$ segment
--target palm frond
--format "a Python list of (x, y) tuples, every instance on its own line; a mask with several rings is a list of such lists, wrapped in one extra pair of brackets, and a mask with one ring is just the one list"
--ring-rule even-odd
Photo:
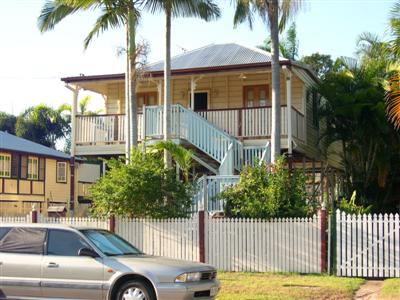
[(387, 114), (389, 119), (389, 121), (393, 123), (396, 129), (400, 129), (400, 72), (390, 78), (385, 97), (386, 103)]
[(302, 7), (302, 4), (303, 6), (302, 0), (280, 0), (279, 6), (280, 14), (279, 28), (280, 32), (283, 32), (287, 24), (298, 12)]
[(92, 41), (94, 37), (96, 37), (101, 33), (109, 29), (113, 29), (118, 28), (124, 25), (126, 21), (124, 14), (120, 14), (120, 9), (108, 7), (102, 7), (102, 13), (96, 21), (94, 26), (87, 36), (84, 41), (84, 48), (86, 49)]
[(219, 7), (211, 0), (151, 0), (147, 0), (144, 4), (145, 9), (153, 14), (157, 12), (162, 12), (170, 11), (173, 17), (199, 17), (207, 21), (219, 18), (221, 14)]
[(250, 29), (252, 29), (253, 25), (254, 15), (253, 17), (253, 12), (251, 6), (251, 0), (236, 0), (235, 5), (234, 23), (234, 27), (235, 27), (240, 24), (247, 21), (249, 25)]
[(50, 1), (46, 1), (41, 10), (40, 15), (38, 19), (38, 25), (39, 29), (42, 33), (50, 30), (54, 29), (55, 25), (56, 25), (66, 17), (78, 11), (79, 8), (66, 4), (62, 1)]
[(398, 59), (400, 58), (400, 1), (397, 1), (393, 7), (391, 11), (389, 23), (390, 30), (392, 39), (391, 39), (389, 43), (391, 48), (391, 50), (395, 57)]

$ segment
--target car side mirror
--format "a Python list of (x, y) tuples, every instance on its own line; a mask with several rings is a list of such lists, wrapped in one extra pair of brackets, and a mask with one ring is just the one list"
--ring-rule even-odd
[(99, 257), (98, 253), (93, 250), (89, 248), (80, 248), (78, 252), (78, 256), (85, 256), (94, 258)]

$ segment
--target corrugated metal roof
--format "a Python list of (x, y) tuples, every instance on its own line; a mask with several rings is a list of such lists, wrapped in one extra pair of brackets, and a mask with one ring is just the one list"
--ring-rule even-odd
[[(226, 66), (243, 65), (265, 63), (271, 63), (271, 54), (260, 49), (244, 46), (234, 43), (229, 43), (227, 44), (213, 44), (172, 57), (171, 62), (171, 69), (174, 70), (190, 69), (205, 68)], [(151, 64), (146, 67), (146, 71), (152, 72), (163, 71), (164, 65), (164, 61), (161, 61)], [(280, 61), (289, 61), (284, 58), (280, 58)]]
[(70, 156), (67, 154), (31, 141), (18, 137), (3, 131), (0, 131), (0, 150), (16, 151), (39, 155), (48, 156), (65, 159), (70, 159)]

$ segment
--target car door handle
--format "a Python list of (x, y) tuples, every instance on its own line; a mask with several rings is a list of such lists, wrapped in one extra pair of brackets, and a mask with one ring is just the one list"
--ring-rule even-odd
[(59, 266), (57, 263), (51, 262), (47, 264), (47, 267), (50, 268), (58, 268)]

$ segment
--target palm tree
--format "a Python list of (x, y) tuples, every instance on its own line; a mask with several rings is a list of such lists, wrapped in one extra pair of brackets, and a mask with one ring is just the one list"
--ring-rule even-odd
[(387, 110), (388, 116), (390, 121), (394, 124), (397, 129), (400, 129), (400, 68), (398, 64), (400, 57), (400, 1), (397, 1), (393, 7), (391, 12), (391, 16), (389, 21), (391, 37), (393, 38), (389, 42), (389, 47), (393, 56), (395, 62), (393, 68), (395, 74), (390, 77), (387, 84), (386, 98)]
[(117, 28), (125, 26), (126, 30), (126, 45), (127, 57), (126, 78), (125, 109), (127, 121), (126, 132), (126, 155), (129, 160), (131, 148), (137, 145), (137, 110), (136, 95), (135, 91), (136, 87), (136, 64), (137, 54), (135, 37), (136, 35), (136, 29), (140, 16), (140, 12), (136, 6), (136, 2), (128, 0), (47, 0), (42, 8), (38, 21), (38, 26), (41, 32), (46, 32), (51, 30), (66, 17), (80, 11), (85, 11), (95, 9), (101, 10), (101, 14), (96, 21), (94, 26), (85, 39), (84, 44), (86, 50), (91, 41), (101, 33), (111, 28)]
[[(292, 23), (288, 29), (284, 38), (280, 38), (280, 42), (279, 47), (280, 55), (291, 60), (297, 60), (298, 58), (298, 54), (299, 42), (297, 38), (296, 24)], [(271, 39), (269, 36), (268, 38), (264, 40), (262, 45), (257, 46), (257, 48), (261, 49), (268, 52), (271, 52)]]
[(254, 14), (258, 14), (264, 23), (268, 25), (271, 37), (271, 60), (272, 80), (271, 84), (272, 88), (272, 121), (271, 144), (271, 162), (274, 163), (281, 150), (281, 144), (280, 140), (281, 136), (281, 130), (280, 77), (279, 50), (279, 31), (282, 31), (290, 17), (299, 9), (302, 0), (266, 0), (262, 1), (256, 0), (236, 0), (236, 9), (234, 17), (234, 24), (235, 26), (247, 20), (251, 29), (254, 18)]
[[(152, 13), (161, 12), (165, 13), (165, 20), (166, 24), (165, 29), (165, 52), (164, 75), (164, 120), (163, 124), (164, 134), (164, 141), (168, 141), (171, 136), (171, 87), (171, 21), (172, 17), (199, 17), (202, 19), (207, 21), (218, 18), (220, 15), (220, 11), (217, 5), (212, 2), (212, 0), (148, 0), (144, 6)], [(168, 151), (164, 151), (164, 158), (166, 166), (170, 166), (171, 163)]]
[[(78, 104), (79, 108), (79, 114), (84, 115), (96, 115), (103, 112), (103, 109), (100, 109), (96, 111), (92, 111), (88, 109), (88, 107), (91, 101), (91, 96), (88, 95), (81, 99)], [(72, 111), (72, 107), (70, 104), (64, 103), (57, 109), (61, 112), (67, 112), (71, 113)]]
[(398, 74), (392, 76), (389, 80), (389, 82), (387, 86), (386, 97), (387, 112), (389, 119), (394, 125), (396, 129), (400, 129), (400, 73), (396, 73)]
[(172, 157), (172, 159), (178, 166), (182, 171), (185, 182), (189, 181), (190, 170), (193, 164), (192, 153), (191, 151), (186, 149), (180, 145), (177, 144), (172, 141), (160, 141), (149, 148), (151, 151), (156, 152), (167, 151)]

